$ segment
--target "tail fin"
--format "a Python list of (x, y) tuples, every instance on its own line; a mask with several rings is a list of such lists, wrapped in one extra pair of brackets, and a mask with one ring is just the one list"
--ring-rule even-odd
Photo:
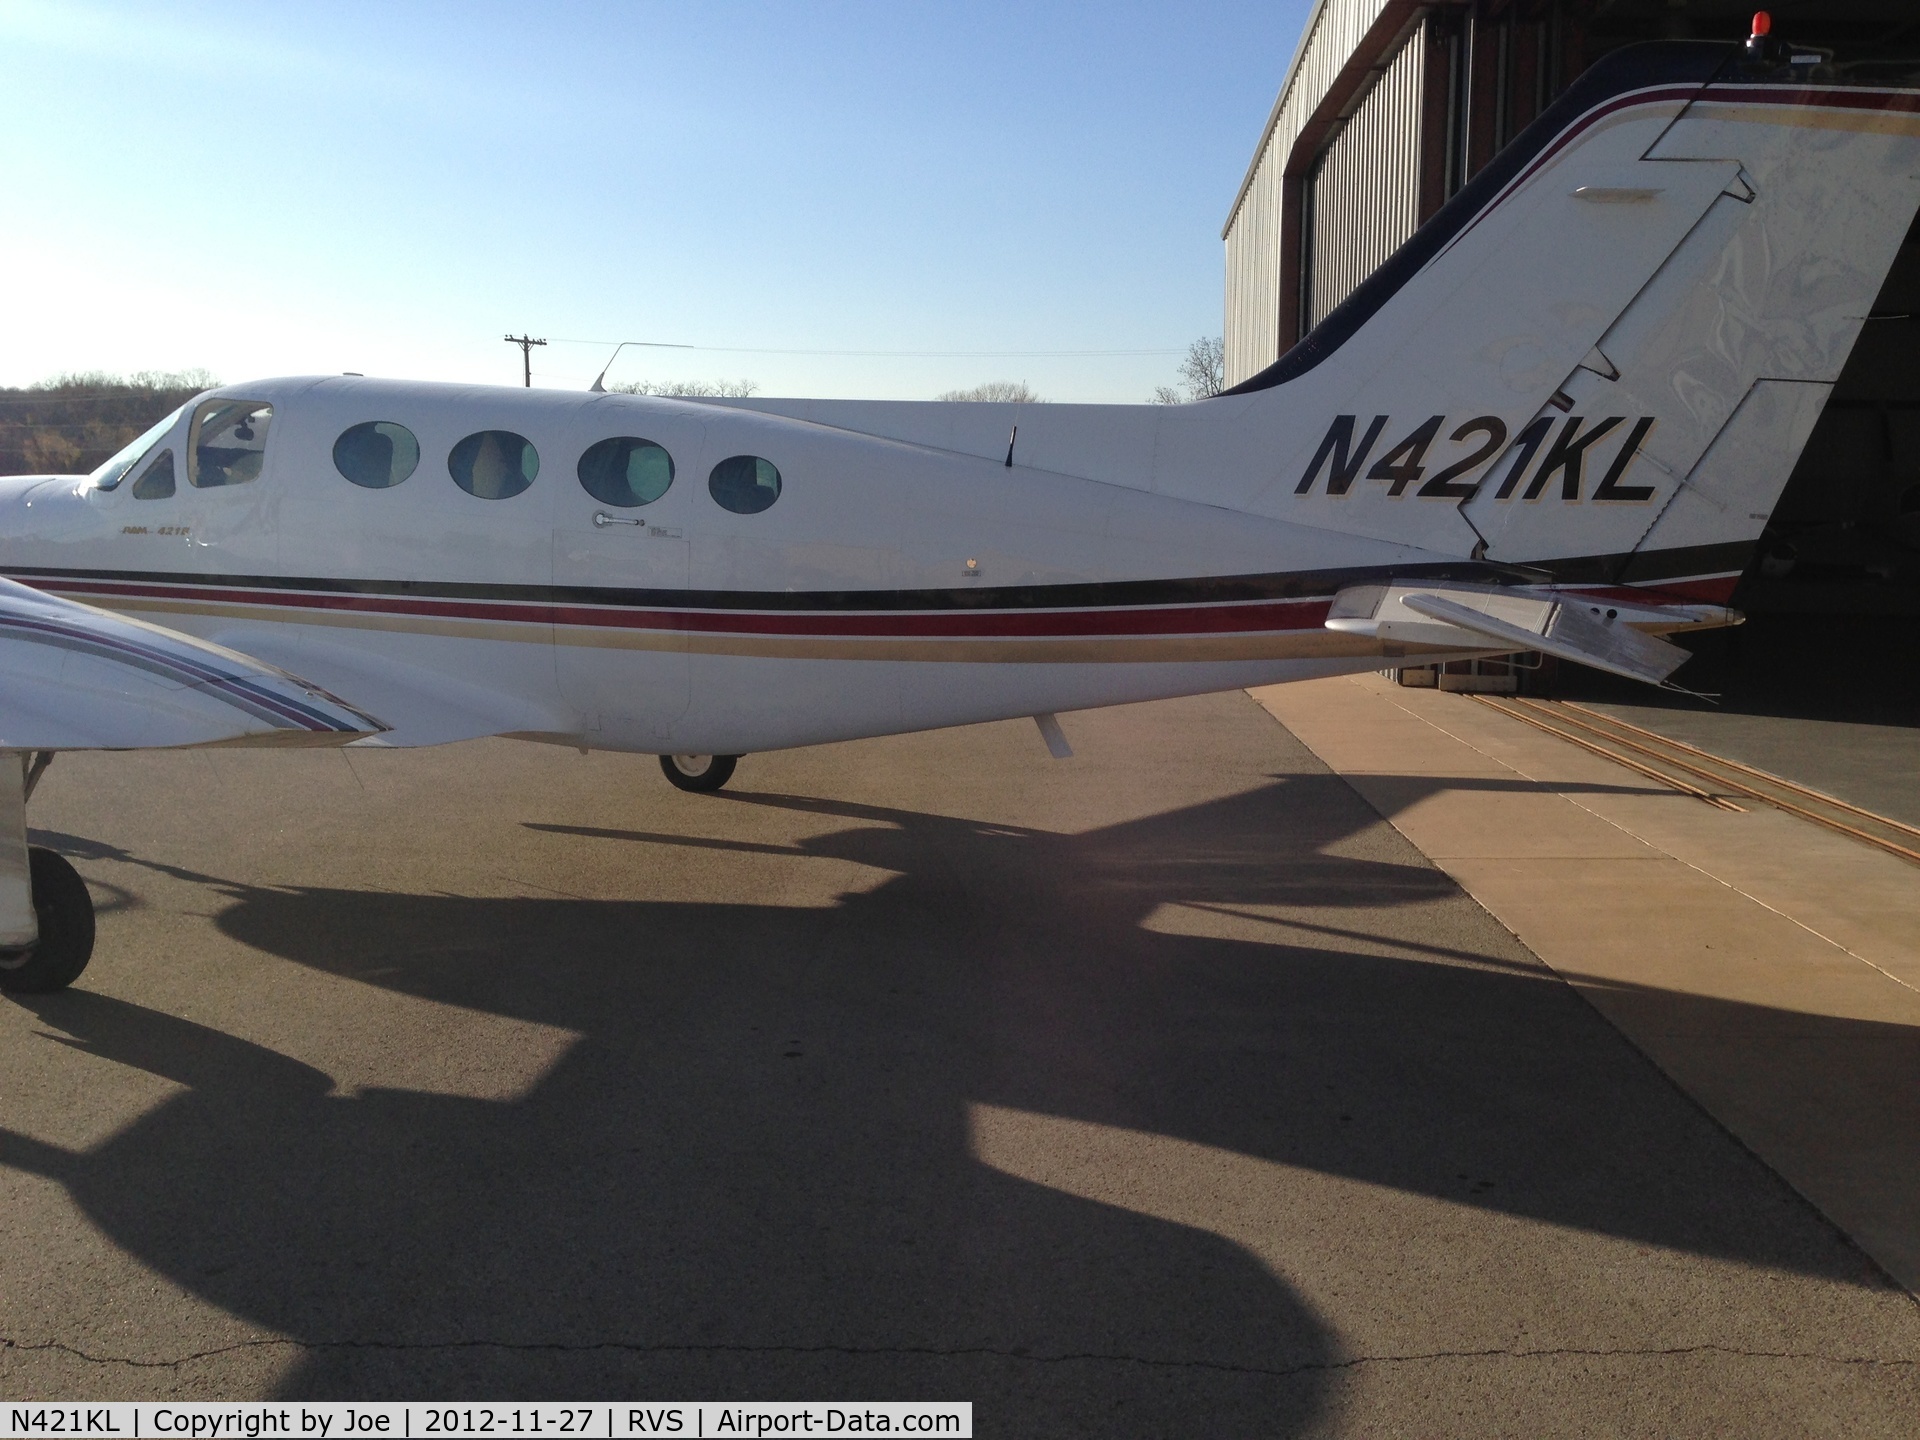
[(1742, 73), (1731, 47), (1661, 44), (1621, 52), (1590, 72), (1292, 353), (1233, 392), (1244, 409), (1220, 430), (1262, 435), (1281, 463), (1252, 509), (1328, 529), (1547, 570), (1564, 580), (1654, 582), (1737, 575), (1790, 473), (1920, 204), (1920, 91), (1852, 87)]

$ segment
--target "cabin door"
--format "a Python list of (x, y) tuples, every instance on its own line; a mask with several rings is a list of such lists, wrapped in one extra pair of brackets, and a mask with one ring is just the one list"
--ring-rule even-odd
[(689, 574), (688, 526), (704, 473), (705, 424), (695, 416), (643, 409), (615, 395), (584, 405), (573, 422), (571, 454), (579, 457), (577, 471), (556, 487), (553, 546), (555, 663), (562, 697), (579, 712), (586, 743), (614, 748), (668, 751), (690, 700), (690, 663), (682, 610)]

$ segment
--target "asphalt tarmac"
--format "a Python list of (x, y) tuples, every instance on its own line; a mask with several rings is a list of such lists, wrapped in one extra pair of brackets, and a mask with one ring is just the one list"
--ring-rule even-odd
[(101, 905), (99, 949), (77, 990), (0, 1007), (0, 1396), (25, 1397), (971, 1399), (979, 1435), (1910, 1434), (1920, 1407), (1920, 1308), (1243, 694), (1064, 717), (1077, 758), (1055, 763), (1027, 721), (751, 758), (719, 797), (678, 794), (650, 760), (490, 741), (430, 751), (62, 756), (30, 807), (37, 838), (75, 858)]

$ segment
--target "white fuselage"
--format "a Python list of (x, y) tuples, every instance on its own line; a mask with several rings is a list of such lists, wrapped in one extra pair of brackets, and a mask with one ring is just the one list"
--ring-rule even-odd
[[(0, 569), (60, 593), (131, 612), (299, 671), (395, 724), (394, 744), (512, 732), (618, 749), (731, 753), (1232, 687), (1378, 665), (1379, 645), (1322, 628), (1335, 570), (1381, 573), (1449, 558), (1113, 485), (864, 436), (786, 418), (681, 401), (328, 378), (271, 381), (218, 392), (272, 407), (264, 460), (254, 480), (205, 488), (190, 483), (181, 457), (172, 494), (142, 496), (133, 476), (109, 491), (80, 480), (11, 481), (24, 514), (0, 539)], [(672, 457), (673, 483), (646, 505), (613, 506), (587, 493), (576, 467), (592, 445), (617, 436), (651, 441)], [(484, 499), (455, 483), (448, 459), (462, 438), (492, 430), (525, 437), (538, 455), (538, 474), (519, 494)], [(418, 469), (388, 489), (351, 484), (332, 459), (338, 436), (367, 421), (402, 426), (418, 441)], [(717, 502), (708, 479), (721, 460), (762, 456), (779, 470), (779, 497), (760, 513), (736, 514)], [(186, 454), (191, 409), (155, 448)]]

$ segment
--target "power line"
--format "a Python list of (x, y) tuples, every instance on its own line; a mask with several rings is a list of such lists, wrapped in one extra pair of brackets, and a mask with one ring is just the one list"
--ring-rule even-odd
[(56, 405), (101, 404), (121, 404), (137, 406), (169, 395), (199, 393), (186, 387), (155, 391), (73, 396), (49, 395), (34, 397), (0, 396), (0, 407), (36, 407)]
[(691, 350), (709, 353), (862, 358), (1074, 358), (1179, 355), (1186, 353), (1183, 348), (1146, 348), (1078, 350), (840, 350), (757, 347), (729, 347), (672, 343), (555, 337), (553, 343), (604, 346), (640, 346)]
[(31, 430), (56, 430), (89, 433), (109, 433), (116, 429), (143, 429), (153, 421), (134, 418), (120, 420), (104, 419), (89, 421), (72, 421), (56, 422), (35, 420), (30, 417), (23, 419), (10, 417), (0, 423), (10, 427)]

